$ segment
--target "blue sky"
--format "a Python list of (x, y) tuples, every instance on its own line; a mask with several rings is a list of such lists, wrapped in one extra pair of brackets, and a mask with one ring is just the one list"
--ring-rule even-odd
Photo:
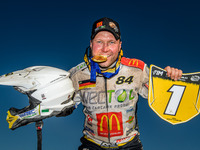
[[(83, 61), (83, 56), (86, 48), (89, 44), (92, 22), (102, 17), (109, 17), (119, 22), (122, 36), (122, 45), (124, 52), (124, 56), (131, 58), (137, 58), (142, 60), (149, 65), (154, 64), (163, 68), (168, 65), (182, 69), (184, 73), (199, 72), (199, 66), (200, 34), (200, 2), (197, 0), (186, 1), (170, 0), (134, 1), (136, 0), (110, 1), (105, 0), (97, 1), (88, 0), (84, 1), (80, 0), (69, 1), (59, 0), (55, 1), (51, 0), (46, 1), (42, 0), (16, 1), (11, 0), (0, 2), (0, 50), (1, 54), (0, 65), (0, 75), (32, 66), (39, 65), (44, 65), (51, 66), (67, 70)], [(140, 137), (145, 150), (178, 150), (176, 149), (186, 150), (190, 149), (195, 150), (199, 149), (200, 115), (186, 123), (174, 126), (160, 119), (149, 107), (146, 99), (140, 98), (138, 105), (138, 118), (141, 136)], [(6, 150), (18, 149), (23, 150), (35, 150), (37, 145), (37, 139), (34, 123), (17, 129), (13, 131), (10, 130), (6, 121), (7, 111), (10, 107), (22, 108), (28, 105), (28, 100), (26, 96), (16, 91), (12, 87), (4, 86), (0, 86), (0, 145), (1, 149)], [(84, 117), (82, 111), (82, 105), (70, 116), (59, 118), (54, 117), (44, 120), (43, 135), (43, 149), (53, 150), (58, 149), (76, 150), (80, 144), (79, 140), (82, 135)]]

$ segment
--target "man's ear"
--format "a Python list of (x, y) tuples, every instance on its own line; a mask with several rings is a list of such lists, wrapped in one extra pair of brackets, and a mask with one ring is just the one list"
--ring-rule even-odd
[(93, 56), (92, 55), (92, 50), (91, 52), (92, 48), (92, 40), (90, 40), (90, 46), (89, 53), (89, 57)]
[(92, 48), (92, 41), (90, 39), (90, 48)]
[(122, 48), (122, 41), (120, 41), (120, 44), (119, 53)]

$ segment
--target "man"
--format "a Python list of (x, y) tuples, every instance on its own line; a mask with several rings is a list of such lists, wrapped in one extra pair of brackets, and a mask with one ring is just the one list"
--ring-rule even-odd
[[(102, 18), (94, 22), (92, 30), (90, 45), (86, 50), (84, 62), (75, 67), (70, 70), (71, 76), (76, 92), (74, 99), (76, 103), (82, 102), (84, 107), (85, 121), (83, 133), (84, 135), (81, 139), (82, 144), (79, 148), (79, 150), (89, 150), (112, 149), (135, 150), (139, 150), (143, 149), (140, 141), (136, 113), (136, 106), (138, 99), (138, 94), (145, 98), (148, 98), (148, 92), (149, 70), (147, 66), (143, 61), (136, 59), (132, 59), (123, 57), (123, 52), (121, 48), (122, 43), (121, 38), (120, 29), (118, 23), (109, 18)], [(180, 79), (183, 71), (169, 67), (165, 68), (168, 76), (175, 80)]]

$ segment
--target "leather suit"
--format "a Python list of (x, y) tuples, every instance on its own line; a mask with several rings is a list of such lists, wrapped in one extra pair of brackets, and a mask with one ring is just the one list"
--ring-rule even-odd
[(69, 71), (71, 74), (70, 78), (72, 79), (76, 93), (74, 101), (78, 103), (82, 103), (84, 107), (85, 120), (83, 133), (85, 138), (90, 141), (102, 147), (112, 147), (121, 146), (132, 140), (135, 136), (139, 134), (137, 122), (136, 109), (139, 94), (144, 98), (148, 98), (148, 92), (149, 70), (146, 64), (142, 61), (137, 59), (133, 59), (122, 57), (120, 67), (118, 74), (111, 78), (106, 78), (100, 74), (96, 74), (96, 82), (90, 82), (90, 72), (85, 62), (82, 63), (73, 68)]

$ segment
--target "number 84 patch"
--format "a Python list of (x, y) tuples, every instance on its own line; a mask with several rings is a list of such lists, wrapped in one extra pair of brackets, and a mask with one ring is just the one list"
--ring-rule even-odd
[(186, 122), (190, 120), (196, 116), (200, 113), (200, 72), (183, 74), (181, 78), (177, 81), (172, 80), (171, 78), (167, 77), (166, 72), (165, 70), (154, 65), (150, 65), (150, 69), (149, 88), (148, 103), (151, 109), (160, 117), (166, 121), (174, 125)]

